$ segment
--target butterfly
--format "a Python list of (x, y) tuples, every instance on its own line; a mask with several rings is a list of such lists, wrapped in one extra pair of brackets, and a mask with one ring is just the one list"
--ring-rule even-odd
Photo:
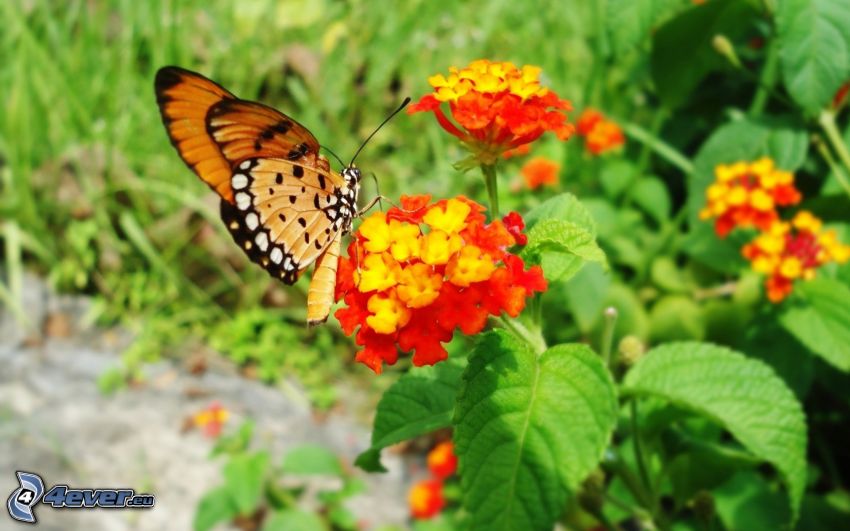
[(309, 130), (290, 117), (264, 104), (240, 99), (218, 84), (200, 74), (175, 66), (160, 68), (155, 77), (155, 91), (163, 122), (173, 145), (184, 162), (211, 188), (220, 196), (220, 215), (234, 240), (252, 261), (263, 267), (271, 276), (292, 285), (310, 265), (316, 263), (307, 294), (307, 320), (312, 326), (327, 319), (333, 299), (342, 236), (350, 231), (353, 219), (358, 215), (357, 201), (360, 188), (361, 172), (351, 162), (338, 173), (331, 169), (328, 159), (319, 153), (320, 144)]

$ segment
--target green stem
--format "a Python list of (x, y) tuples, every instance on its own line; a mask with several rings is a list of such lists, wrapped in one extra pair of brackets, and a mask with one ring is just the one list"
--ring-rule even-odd
[(756, 91), (748, 111), (749, 115), (754, 117), (761, 115), (772, 94), (774, 86), (777, 80), (778, 67), (779, 61), (778, 46), (775, 38), (771, 38), (767, 45), (767, 53), (765, 62), (762, 68)]
[(612, 307), (607, 307), (604, 312), (604, 320), (605, 318), (601, 347), (601, 354), (604, 362), (607, 367), (610, 367), (611, 353), (616, 322), (618, 315), (616, 308)]
[(541, 334), (532, 332), (517, 320), (505, 318), (503, 315), (496, 319), (503, 327), (519, 339), (527, 343), (537, 354), (541, 354), (546, 350), (547, 346), (544, 339)]
[(850, 153), (837, 127), (835, 120), (835, 113), (831, 110), (827, 109), (822, 111), (819, 117), (819, 122), (835, 152), (837, 153), (845, 168), (850, 172)]
[(650, 479), (637, 422), (637, 400), (633, 398), (630, 403), (630, 419), (634, 452), (641, 481), (649, 500), (650, 504), (647, 508), (655, 517), (657, 514), (657, 505), (652, 483)]
[(489, 198), (490, 205), (491, 219), (500, 219), (498, 201), (498, 188), (496, 167), (495, 164), (490, 165), (482, 163), (481, 168), (484, 175), (485, 183)]
[(622, 128), (628, 136), (644, 144), (662, 158), (679, 169), (684, 173), (689, 174), (693, 171), (693, 162), (680, 152), (657, 136), (637, 125), (629, 122), (620, 122)]
[(816, 149), (826, 162), (842, 189), (850, 196), (850, 181), (844, 168), (837, 163), (831, 153), (827, 145), (820, 136), (815, 135), (813, 139), (813, 143)]

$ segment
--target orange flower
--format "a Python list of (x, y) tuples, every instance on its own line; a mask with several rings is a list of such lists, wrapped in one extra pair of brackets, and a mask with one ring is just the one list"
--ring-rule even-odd
[(602, 113), (592, 108), (588, 108), (582, 113), (577, 122), (577, 133), (581, 136), (585, 136), (585, 148), (591, 153), (595, 155), (599, 155), (603, 153), (621, 148), (625, 142), (625, 138), (622, 129), (614, 122), (606, 119)]
[(769, 300), (775, 303), (780, 302), (791, 293), (795, 281), (799, 279), (808, 280), (815, 277), (817, 268), (829, 262), (846, 263), (850, 258), (850, 247), (838, 241), (835, 232), (822, 230), (822, 221), (806, 210), (797, 213), (790, 223), (777, 221), (742, 249), (742, 254), (749, 260), (754, 271), (767, 275), (766, 287)]
[[(450, 340), (456, 327), (466, 334), (476, 334), (483, 329), (488, 315), (499, 315), (504, 312), (514, 317), (524, 308), (526, 298), (547, 288), (539, 265), (527, 269), (520, 258), (507, 252), (507, 248), (526, 241), (522, 233), (523, 223), (518, 214), (512, 212), (502, 221), (486, 222), (482, 206), (462, 196), (430, 204), (430, 196), (402, 197), (401, 208), (393, 207), (385, 213), (376, 212), (362, 223), (348, 249), (348, 257), (341, 258), (337, 274), (336, 300), (343, 299), (346, 305), (335, 313), (345, 333), (352, 334), (357, 330), (356, 343), (364, 348), (354, 358), (379, 374), (384, 363), (396, 363), (399, 349), (414, 352), (412, 361), (415, 366), (430, 365), (447, 358), (447, 352), (442, 344)], [(399, 253), (393, 251), (395, 245), (401, 245)]]
[(560, 165), (552, 160), (540, 157), (535, 157), (527, 162), (521, 169), (521, 173), (528, 188), (533, 190), (543, 185), (555, 185), (558, 181), (558, 174), (560, 170)]
[(212, 438), (218, 437), (221, 433), (223, 426), (229, 418), (229, 411), (221, 406), (218, 401), (214, 401), (204, 410), (197, 413), (193, 416), (193, 421), (195, 425), (203, 430), (205, 435)]
[(524, 144), (514, 148), (505, 151), (502, 155), (504, 159), (507, 159), (527, 155), (530, 151), (530, 144)]
[(420, 481), (413, 486), (409, 492), (408, 499), (412, 517), (416, 519), (428, 519), (438, 515), (445, 505), (445, 500), (443, 494), (443, 487), (441, 481), (432, 479)]
[(427, 455), (427, 464), (430, 471), (437, 479), (444, 480), (451, 476), (456, 472), (457, 466), (457, 458), (453, 450), (453, 443), (450, 441), (444, 441), (433, 448)]
[[(508, 62), (492, 62), (488, 60), (478, 60), (461, 69), (450, 66), (448, 77), (438, 73), (427, 80), (434, 90), (409, 107), (408, 113), (432, 111), (443, 129), (460, 139), (479, 163), (491, 165), (506, 151), (531, 143), (547, 131), (553, 131), (560, 140), (567, 140), (575, 130), (564, 112), (571, 110), (571, 102), (561, 99), (551, 90), (541, 85), (539, 79), (540, 67), (526, 65), (519, 68)], [(443, 111), (443, 104), (447, 104), (453, 121)]]
[(801, 195), (794, 185), (794, 178), (792, 173), (776, 169), (771, 158), (763, 158), (753, 162), (739, 162), (729, 165), (718, 165), (715, 169), (716, 181), (706, 189), (707, 205), (700, 213), (700, 218), (704, 220), (716, 217), (715, 230), (719, 237), (724, 237), (732, 230), (737, 227), (757, 228), (763, 231), (768, 230), (779, 218), (775, 207), (793, 205), (801, 201)]

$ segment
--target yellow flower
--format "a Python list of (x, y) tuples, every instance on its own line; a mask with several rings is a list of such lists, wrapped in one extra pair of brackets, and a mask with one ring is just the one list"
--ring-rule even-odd
[(442, 275), (434, 271), (434, 268), (424, 263), (418, 263), (406, 267), (402, 272), (397, 289), (398, 297), (410, 308), (419, 308), (427, 306), (438, 298), (443, 281)]
[(466, 203), (456, 199), (451, 199), (446, 202), (445, 209), (438, 206), (431, 207), (426, 213), (423, 218), (424, 222), (433, 229), (440, 230), (449, 233), (457, 233), (466, 227), (466, 218), (472, 208)]
[(392, 242), (390, 247), (390, 251), (393, 257), (400, 262), (408, 260), (414, 257), (418, 257), (420, 252), (420, 238), (421, 234), (419, 226), (396, 220), (391, 220), (389, 224), (390, 235)]
[(367, 302), (367, 310), (373, 314), (366, 318), (366, 323), (376, 332), (382, 334), (391, 334), (408, 323), (411, 317), (411, 313), (397, 296), (396, 292), (393, 290), (386, 293), (380, 293), (372, 295)]
[(358, 276), (355, 271), (355, 280), (361, 292), (367, 292), (375, 290), (386, 290), (397, 284), (400, 271), (401, 268), (389, 253), (382, 253), (380, 254), (369, 254), (363, 258), (362, 268)]
[(783, 259), (779, 267), (779, 273), (784, 277), (790, 279), (795, 279), (800, 277), (803, 271), (802, 263), (798, 258), (791, 256), (793, 257), (787, 257)]
[(446, 274), (449, 281), (453, 284), (460, 287), (466, 287), (475, 282), (479, 282), (488, 279), (492, 274), (495, 269), (495, 265), (491, 257), (485, 253), (479, 248), (473, 245), (469, 245), (462, 248), (449, 262), (446, 268)]
[(390, 231), (390, 226), (387, 224), (385, 212), (376, 212), (364, 220), (360, 227), (360, 233), (366, 240), (364, 243), (364, 248), (371, 253), (380, 253), (385, 251), (391, 246)]
[(458, 234), (449, 234), (441, 230), (433, 230), (422, 238), (420, 259), (427, 264), (432, 265), (439, 265), (446, 264), (453, 253), (459, 250), (463, 245), (463, 240)]

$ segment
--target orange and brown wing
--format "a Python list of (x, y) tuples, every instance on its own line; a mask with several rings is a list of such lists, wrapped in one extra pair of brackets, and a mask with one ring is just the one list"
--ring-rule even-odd
[(237, 101), (234, 95), (216, 83), (196, 73), (177, 67), (163, 67), (157, 72), (155, 80), (155, 90), (162, 118), (172, 143), (185, 163), (205, 182), (225, 200), (232, 202), (233, 196), (230, 184), (232, 165), (224, 156), (219, 146), (207, 130), (207, 117), (211, 108), (223, 101)]
[(342, 232), (351, 213), (342, 211), (340, 184), (343, 180), (336, 174), (323, 172), (286, 159), (251, 158), (244, 161), (235, 168), (231, 183), (234, 193), (234, 205), (222, 201), (222, 216), (236, 242), (252, 260), (264, 267), (272, 276), (288, 284), (294, 283), (302, 271), (317, 260)]

